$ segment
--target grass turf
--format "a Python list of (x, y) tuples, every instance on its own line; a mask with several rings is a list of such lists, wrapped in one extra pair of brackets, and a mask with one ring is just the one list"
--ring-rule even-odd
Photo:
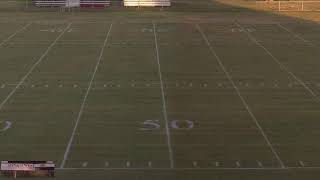
[[(164, 20), (158, 16), (161, 12), (154, 15), (144, 14), (139, 17), (118, 18), (115, 14), (104, 14), (107, 20), (103, 22), (102, 13), (91, 14), (89, 19), (84, 13), (55, 17), (56, 13), (29, 12), (26, 17), (8, 18), (0, 24), (0, 41), (4, 42), (0, 48), (1, 59), (0, 64), (0, 99), (2, 103), (0, 121), (11, 121), (12, 127), (0, 134), (0, 160), (54, 160), (58, 166), (62, 163), (71, 136), (75, 137), (67, 154), (64, 169), (57, 169), (57, 179), (165, 179), (299, 179), (304, 178), (315, 179), (319, 176), (318, 137), (317, 129), (319, 114), (317, 67), (319, 55), (317, 24), (298, 21), (290, 18), (277, 20), (274, 16), (263, 15), (263, 23), (253, 18), (237, 16), (240, 27), (228, 18), (235, 15), (221, 12), (218, 21), (199, 22), (199, 29), (193, 20), (189, 21), (173, 18), (173, 22), (167, 21), (172, 14)], [(31, 19), (33, 23), (24, 30), (11, 37), (13, 33), (25, 26)], [(50, 17), (45, 23), (38, 14)], [(93, 75), (90, 91), (86, 94)], [(249, 12), (259, 17), (259, 12)], [(280, 169), (281, 161), (286, 168)], [(77, 121), (76, 132), (72, 133)], [(21, 79), (22, 84), (15, 90)], [(169, 167), (173, 161), (174, 169)], [(100, 59), (96, 73), (95, 68)]]

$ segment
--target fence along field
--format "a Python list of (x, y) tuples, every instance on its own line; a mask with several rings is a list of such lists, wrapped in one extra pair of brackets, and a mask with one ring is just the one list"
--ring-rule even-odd
[(318, 0), (286, 0), (288, 1), (282, 0), (278, 0), (280, 1), (274, 0), (257, 0), (256, 2), (255, 0), (256, 6), (256, 8), (261, 9), (273, 11), (320, 11), (320, 1)]

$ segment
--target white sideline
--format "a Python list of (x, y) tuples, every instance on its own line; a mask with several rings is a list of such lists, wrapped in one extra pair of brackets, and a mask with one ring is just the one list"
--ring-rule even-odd
[(71, 146), (73, 142), (74, 136), (76, 131), (81, 117), (86, 103), (87, 98), (91, 89), (92, 85), (94, 79), (99, 66), (104, 52), (105, 47), (108, 41), (109, 37), (113, 25), (112, 22), (106, 35), (106, 37), (102, 47), (101, 48), (100, 54), (92, 76), (88, 86), (88, 88), (82, 102), (79, 113), (78, 114), (74, 127), (70, 138), (66, 149), (64, 154), (62, 162), (60, 166), (60, 168), (64, 168), (65, 163), (68, 157)]
[(29, 23), (27, 24), (20, 29), (18, 30), (7, 38), (8, 39), (3, 40), (0, 44), (0, 47), (4, 45), (5, 43), (9, 41), (15, 36), (19, 33), (21, 32), (31, 25), (33, 23)]
[[(301, 80), (292, 72), (277, 59), (268, 49), (259, 42), (258, 42), (256, 38), (252, 36), (249, 32), (245, 31), (243, 31), (249, 38), (250, 39), (257, 45), (263, 49), (275, 62), (279, 65), (282, 70), (286, 72), (292, 77), (301, 85), (312, 95), (317, 102), (320, 102), (320, 100), (318, 96)], [(235, 22), (235, 23), (239, 28), (243, 29), (243, 28), (239, 23)]]
[(158, 66), (158, 72), (160, 81), (162, 98), (162, 103), (163, 113), (165, 121), (165, 127), (167, 138), (168, 152), (169, 150), (170, 166), (172, 168), (174, 168), (174, 160), (172, 148), (171, 141), (171, 137), (168, 122), (167, 112), (167, 108), (166, 104), (164, 88), (162, 79), (162, 75), (161, 68), (159, 52), (158, 47), (156, 28), (156, 26), (154, 22), (152, 22), (153, 26), (154, 39), (155, 43), (156, 55)]
[(231, 76), (227, 71), (224, 66), (220, 58), (215, 51), (212, 46), (208, 39), (204, 33), (201, 29), (199, 25), (197, 24), (196, 26), (198, 30), (201, 34), (206, 43), (209, 48), (211, 52), (215, 57), (221, 68), (224, 72), (230, 82), (236, 91), (237, 94), (241, 100), (243, 104), (253, 120), (260, 131), (266, 142), (270, 148), (272, 152), (278, 161), (281, 167), (281, 168), (285, 168), (285, 166), (283, 162), (280, 158), (278, 154), (271, 143), (260, 124), (251, 110), (248, 104), (241, 94), (239, 89), (238, 88), (235, 84)]
[(26, 74), (20, 81), (16, 86), (2, 102), (0, 105), (0, 112), (5, 104), (16, 91), (24, 82), (28, 76), (29, 76), (39, 63), (43, 62), (42, 61), (50, 51), (52, 48), (63, 35), (66, 31), (70, 27), (72, 23), (69, 23), (69, 24), (64, 30), (51, 44), (38, 60), (29, 70)]
[(293, 170), (310, 170), (314, 169), (315, 170), (319, 170), (320, 168), (320, 167), (316, 166), (311, 166), (309, 167), (287, 167), (283, 168), (275, 167), (255, 167), (249, 168), (251, 167), (245, 168), (241, 168), (234, 167), (228, 168), (220, 167), (222, 168), (216, 167), (217, 168), (212, 167), (202, 168), (149, 168), (151, 167), (143, 168), (106, 168), (108, 167), (102, 168), (56, 168), (56, 170), (85, 170), (83, 171), (92, 170), (104, 170), (111, 171), (115, 170), (136, 171), (142, 170), (143, 171), (149, 170), (150, 171), (158, 170), (169, 171), (183, 171), (187, 170), (194, 171), (205, 171), (209, 170), (218, 171), (223, 171), (227, 170), (234, 171), (249, 171), (253, 170), (266, 171), (273, 171), (278, 170), (276, 171)]

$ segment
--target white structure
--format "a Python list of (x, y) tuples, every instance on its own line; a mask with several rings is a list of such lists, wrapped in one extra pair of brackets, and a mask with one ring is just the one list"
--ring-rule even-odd
[(66, 0), (66, 7), (80, 7), (80, 0)]
[(110, 6), (110, 0), (34, 0), (35, 5), (39, 7), (66, 7), (70, 8), (74, 7), (93, 8), (104, 8)]
[(131, 6), (138, 7), (148, 6), (151, 7), (164, 7), (171, 6), (171, 0), (124, 0), (124, 6), (127, 7), (133, 7)]

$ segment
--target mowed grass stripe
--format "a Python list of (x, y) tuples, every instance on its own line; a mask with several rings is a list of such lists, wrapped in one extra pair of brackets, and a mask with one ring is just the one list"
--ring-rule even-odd
[[(251, 33), (244, 30), (243, 32), (255, 43), (265, 51), (272, 59), (273, 60), (278, 64), (281, 69), (287, 73), (292, 77), (300, 84), (305, 88), (305, 90), (311, 94), (312, 97), (313, 95), (314, 100), (320, 103), (320, 99), (310, 87), (294, 73), (290, 70), (289, 70), (287, 66), (286, 66), (282, 63), (281, 62), (277, 57), (275, 57), (271, 51), (266, 48), (263, 44), (258, 41), (257, 40)], [(239, 28), (244, 29), (238, 22), (235, 22), (235, 23)]]
[(0, 111), (1, 111), (3, 107), (6, 103), (16, 91), (25, 81), (28, 77), (33, 71), (42, 61), (47, 55), (60, 38), (61, 38), (71, 25), (71, 23), (69, 23), (69, 24), (58, 36), (50, 45), (38, 60), (33, 65), (25, 75), (19, 82), (15, 87), (3, 101), (1, 102), (0, 107)]
[(80, 110), (77, 117), (74, 127), (65, 151), (62, 162), (61, 163), (60, 168), (64, 168), (66, 160), (67, 160), (71, 146), (72, 145), (75, 133), (77, 130), (78, 125), (84, 109), (87, 99), (88, 96), (92, 86), (93, 81), (95, 77), (96, 73), (98, 69), (104, 52), (104, 50), (108, 41), (109, 36), (112, 29), (112, 24), (113, 26), (112, 22), (111, 24), (108, 31), (107, 32), (105, 40), (102, 47), (101, 48), (100, 54), (97, 62), (92, 76), (90, 81), (85, 95), (83, 99), (83, 101), (81, 105)]
[[(112, 33), (108, 41), (107, 47), (97, 73), (80, 122), (75, 137), (71, 152), (67, 161), (65, 167), (78, 167), (84, 162), (88, 162), (88, 167), (105, 167), (106, 165), (111, 168), (120, 167), (149, 167), (149, 161), (153, 167), (170, 167), (170, 163), (166, 138), (165, 123), (163, 116), (162, 107), (161, 91), (157, 66), (154, 37), (152, 23), (147, 23), (114, 23)], [(148, 87), (144, 84), (153, 82), (157, 84), (153, 87)], [(151, 121), (158, 124), (158, 126), (147, 125)], [(103, 146), (95, 146), (95, 144), (103, 144)], [(92, 146), (81, 146), (85, 144)]]
[(220, 58), (216, 52), (213, 48), (211, 44), (199, 25), (197, 24), (196, 26), (199, 32), (200, 32), (208, 47), (218, 62), (221, 68), (224, 72), (227, 77), (234, 88), (237, 94), (241, 100), (246, 109), (252, 118), (256, 125), (260, 131), (266, 142), (282, 168), (285, 168), (285, 166), (283, 162), (275, 149), (272, 144), (268, 137), (264, 131), (262, 127), (246, 101), (241, 94), (240, 90), (238, 88), (233, 80), (231, 76), (226, 69)]
[(280, 23), (278, 23), (277, 26), (281, 28), (287, 32), (292, 35), (296, 38), (305, 43), (310, 45), (314, 47), (316, 47), (316, 45), (311, 42), (307, 40), (301, 36), (297, 34)]
[(29, 23), (27, 24), (21, 28), (19, 29), (7, 38), (5, 39), (1, 42), (0, 43), (0, 47), (1, 47), (6, 43), (8, 42), (15, 36), (19, 33), (23, 31), (29, 27), (32, 23)]

